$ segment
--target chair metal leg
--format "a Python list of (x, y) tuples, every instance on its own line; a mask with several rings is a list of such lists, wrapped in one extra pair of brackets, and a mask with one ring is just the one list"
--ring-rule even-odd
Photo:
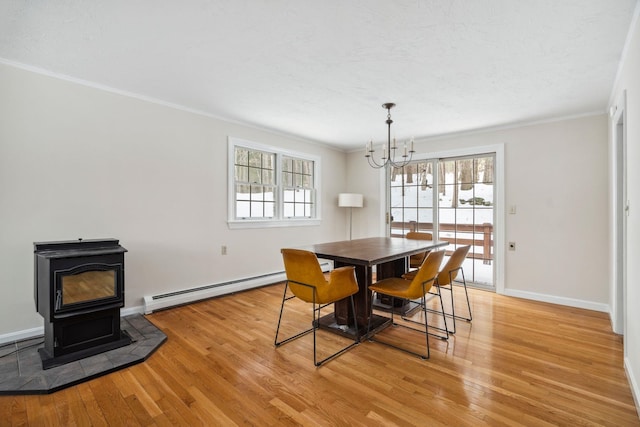
[[(455, 305), (453, 291), (453, 284), (454, 282), (451, 278), (451, 276), (454, 270), (449, 272), (450, 280), (448, 285), (444, 286), (436, 286), (440, 289), (448, 290), (451, 294), (451, 303), (452, 309), (451, 313), (447, 313), (443, 311), (445, 316), (451, 318), (453, 322), (453, 330), (449, 332), (455, 335), (456, 327), (456, 319), (465, 321), (470, 322), (472, 321), (472, 315), (469, 297), (467, 289), (466, 281), (464, 275), (464, 270), (460, 267), (459, 269), (462, 276), (462, 284), (464, 288), (467, 305), (468, 309), (469, 317), (466, 317), (455, 314)], [(430, 312), (434, 312), (439, 313), (437, 310), (429, 309)]]
[(319, 361), (317, 359), (317, 342), (316, 331), (320, 326), (321, 309), (329, 304), (316, 304), (315, 298), (316, 296), (314, 291), (312, 304), (312, 324), (311, 328), (305, 330), (283, 340), (278, 341), (279, 330), (281, 323), (285, 302), (291, 299), (295, 298), (295, 296), (287, 297), (288, 282), (286, 282), (283, 295), (283, 299), (279, 316), (274, 343), (275, 347), (278, 347), (284, 344), (301, 337), (311, 332), (313, 333), (313, 351), (314, 365), (318, 366), (344, 352), (359, 343), (359, 334), (357, 326), (357, 320), (353, 295), (350, 296), (351, 305), (354, 315), (354, 323), (356, 334), (354, 342), (347, 346)]
[(457, 318), (463, 319), (467, 321), (472, 321), (472, 314), (469, 297), (467, 288), (466, 281), (464, 274), (464, 270), (462, 268), (461, 271), (462, 277), (462, 281), (464, 289), (467, 302), (469, 317), (467, 318), (458, 316), (460, 317)]
[[(455, 335), (456, 329), (456, 324), (455, 305), (453, 291), (453, 287), (451, 277), (450, 279), (449, 287), (451, 299), (452, 317), (451, 315), (453, 322), (453, 332)], [(445, 323), (446, 321), (446, 314), (444, 311), (444, 307), (443, 309), (443, 315), (445, 319)], [(451, 275), (451, 271), (449, 274)]]
[[(441, 296), (440, 287), (434, 286), (438, 291), (438, 293), (429, 292), (429, 294), (438, 296), (440, 301), (441, 310), (430, 309), (426, 307), (426, 298), (422, 298), (420, 303), (419, 303), (426, 312), (434, 313), (443, 315), (444, 328), (439, 327), (435, 326), (430, 326), (430, 328), (443, 332), (446, 335), (442, 335), (430, 332), (428, 333), (431, 335), (442, 340), (447, 340), (450, 334), (454, 334), (448, 329), (448, 325), (444, 313), (443, 301)], [(402, 319), (408, 322), (416, 324), (422, 325), (423, 323), (409, 318), (402, 315)]]
[(284, 309), (285, 302), (296, 297), (292, 296), (287, 298), (286, 296), (288, 288), (288, 282), (285, 282), (285, 290), (284, 288), (283, 298), (281, 306), (274, 343), (275, 347), (278, 347), (284, 344), (300, 337), (309, 333), (313, 331), (313, 327), (281, 341), (278, 341), (279, 330)]
[[(394, 316), (394, 310), (391, 310), (391, 322), (393, 326), (403, 327), (417, 332), (424, 333), (426, 345), (426, 354), (418, 353), (403, 347), (398, 346), (378, 339), (374, 339), (375, 333), (373, 336), (370, 329), (371, 323), (371, 319), (373, 312), (373, 305), (371, 308), (368, 326), (367, 327), (367, 337), (369, 341), (377, 342), (419, 357), (424, 360), (429, 359), (430, 355), (429, 335), (432, 335), (444, 340), (448, 338), (448, 331), (445, 318), (445, 326), (444, 330), (446, 334), (446, 337), (429, 332), (430, 327), (428, 323), (426, 304), (424, 298), (421, 305), (425, 322), (418, 322), (410, 319), (406, 319), (402, 316), (403, 320), (424, 326), (424, 330), (414, 328), (407, 325), (395, 323)], [(391, 300), (392, 308), (394, 305), (395, 297), (391, 296)], [(441, 307), (443, 308), (441, 295), (440, 297)], [(442, 328), (432, 327), (430, 328), (440, 329)]]
[[(327, 361), (343, 353), (353, 347), (359, 344), (359, 333), (357, 323), (357, 318), (355, 310), (355, 306), (354, 302), (353, 295), (349, 296), (353, 314), (355, 331), (356, 331), (355, 335), (354, 342), (334, 353), (330, 355), (319, 361), (317, 361), (316, 332), (319, 327), (320, 313), (320, 308), (323, 306), (319, 306), (317, 310), (318, 316), (316, 320), (314, 309), (314, 326), (313, 330), (314, 340), (314, 365), (318, 367)], [(315, 305), (315, 295), (314, 297), (314, 307)]]
[[(462, 283), (465, 293), (466, 300), (468, 309), (469, 317), (460, 316), (455, 314), (455, 308), (453, 302), (453, 285), (454, 281), (450, 279), (449, 288), (444, 288), (451, 292), (452, 296), (452, 314), (446, 313), (447, 316), (452, 318), (454, 322), (454, 330), (455, 328), (455, 319), (463, 320), (468, 322), (472, 322), (472, 314), (468, 292), (467, 288), (466, 281), (464, 274), (464, 270), (460, 267), (460, 272), (462, 276)], [(451, 276), (452, 272), (449, 273)]]

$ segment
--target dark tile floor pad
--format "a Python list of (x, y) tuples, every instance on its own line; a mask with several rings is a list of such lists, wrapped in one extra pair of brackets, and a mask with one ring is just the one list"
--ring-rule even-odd
[(14, 344), (1, 346), (0, 353), (0, 395), (39, 394), (48, 394), (65, 388), (144, 361), (161, 345), (166, 341), (167, 336), (141, 314), (137, 314), (121, 318), (121, 329), (128, 333), (133, 342), (129, 345), (49, 369), (43, 370), (38, 348), (43, 347), (43, 337), (27, 340)]

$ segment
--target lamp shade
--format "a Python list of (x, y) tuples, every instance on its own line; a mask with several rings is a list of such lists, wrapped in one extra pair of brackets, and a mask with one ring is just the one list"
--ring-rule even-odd
[(338, 199), (338, 207), (363, 207), (363, 194), (347, 193), (340, 193)]

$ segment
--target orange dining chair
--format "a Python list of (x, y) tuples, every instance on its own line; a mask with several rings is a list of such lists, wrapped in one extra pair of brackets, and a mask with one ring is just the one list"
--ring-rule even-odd
[[(424, 260), (430, 251), (430, 249), (421, 253), (409, 256), (409, 268), (417, 270), (421, 265)], [(418, 240), (433, 240), (432, 233), (411, 231), (406, 234), (405, 238), (409, 239)]]
[[(451, 333), (455, 333), (456, 327), (455, 320), (458, 319), (470, 322), (472, 319), (471, 307), (462, 265), (467, 256), (470, 249), (470, 245), (458, 247), (451, 255), (438, 274), (435, 285), (437, 288), (447, 290), (451, 292), (451, 313), (444, 313), (444, 315), (453, 319), (453, 328)], [(468, 311), (468, 317), (455, 315), (455, 306), (453, 292), (453, 282), (462, 283), (465, 293)], [(462, 280), (454, 280), (458, 277), (458, 273), (460, 273)]]
[[(294, 249), (281, 249), (287, 278), (274, 342), (276, 347), (313, 332), (314, 365), (319, 366), (326, 361), (335, 357), (359, 343), (360, 339), (358, 332), (353, 295), (358, 292), (358, 286), (355, 274), (355, 267), (351, 266), (340, 267), (331, 271), (328, 281), (323, 273), (315, 253), (309, 251)], [(316, 332), (320, 324), (320, 310), (328, 305), (349, 297), (354, 316), (355, 338), (353, 342), (319, 361), (317, 359)], [(281, 325), (285, 303), (293, 298), (297, 298), (312, 305), (312, 312), (313, 318), (312, 327), (278, 342), (278, 337)], [(293, 295), (288, 296), (288, 289)]]
[[(413, 300), (420, 299), (424, 300), (426, 294), (432, 287), (436, 279), (440, 265), (444, 256), (444, 251), (434, 251), (429, 253), (416, 274), (411, 280), (395, 277), (383, 279), (369, 286), (369, 289), (376, 293), (386, 295), (392, 298), (392, 307), (394, 298), (399, 298)], [(409, 322), (419, 324), (424, 328), (418, 329), (403, 323), (396, 323), (394, 319), (394, 312), (393, 308), (390, 310), (391, 314), (391, 324), (393, 327), (400, 326), (418, 332), (423, 333), (426, 341), (426, 354), (419, 353), (406, 348), (373, 338), (378, 335), (383, 331), (372, 334), (370, 329), (371, 325), (370, 319), (367, 329), (367, 335), (370, 341), (378, 342), (398, 349), (425, 359), (430, 358), (429, 335), (433, 335), (441, 339), (448, 339), (449, 335), (444, 316), (444, 307), (440, 295), (440, 303), (442, 310), (444, 324), (444, 328), (436, 328), (428, 325), (426, 304), (421, 304), (423, 321), (408, 320)], [(430, 328), (441, 329), (446, 335), (434, 334), (428, 331)], [(402, 317), (405, 321), (409, 319)]]

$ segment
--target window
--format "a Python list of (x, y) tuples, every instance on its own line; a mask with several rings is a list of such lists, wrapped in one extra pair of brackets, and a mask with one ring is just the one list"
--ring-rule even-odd
[(235, 218), (273, 218), (275, 214), (276, 189), (275, 170), (275, 154), (236, 146), (234, 156), (235, 184)]
[(315, 225), (319, 223), (318, 195), (319, 168), (320, 162), (318, 158), (301, 153), (297, 153), (236, 138), (229, 138), (229, 227), (234, 228), (261, 227), (300, 225)]
[(300, 217), (311, 218), (314, 206), (314, 198), (315, 194), (313, 185), (314, 165), (314, 161), (300, 159), (284, 156), (282, 162), (282, 183), (284, 195), (283, 200), (284, 216), (290, 218)]

